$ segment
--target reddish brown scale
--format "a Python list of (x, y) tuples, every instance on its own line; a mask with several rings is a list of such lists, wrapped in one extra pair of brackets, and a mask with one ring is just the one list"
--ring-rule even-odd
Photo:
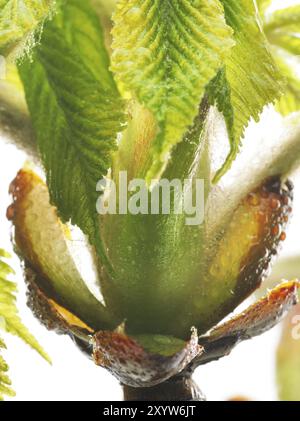
[(37, 284), (38, 282), (37, 277), (34, 271), (26, 267), (24, 273), (27, 286), (27, 304), (33, 313), (36, 318), (49, 330), (53, 330), (59, 334), (66, 334), (68, 331), (68, 326), (67, 324), (58, 313), (44, 292), (39, 288)]
[[(273, 258), (277, 253), (280, 243), (286, 239), (285, 229), (292, 211), (293, 192), (293, 185), (288, 181), (283, 183), (279, 177), (272, 177), (254, 192), (251, 193), (246, 200), (252, 207), (257, 208), (256, 214), (260, 228), (259, 243), (253, 245), (246, 259), (241, 264), (242, 269), (235, 292), (240, 296), (245, 297), (258, 288), (268, 272)], [(253, 195), (260, 198), (257, 205), (253, 205)]]
[(27, 304), (35, 316), (48, 330), (53, 330), (60, 334), (73, 333), (77, 332), (81, 336), (93, 333), (95, 332), (83, 322), (67, 310), (58, 304), (50, 297), (38, 285), (40, 282), (39, 277), (36, 272), (29, 268), (25, 261), (25, 268), (24, 273), (27, 286)]
[(171, 356), (164, 356), (148, 352), (132, 338), (123, 333), (103, 331), (99, 331), (94, 337), (94, 360), (96, 364), (106, 368), (116, 376), (122, 383), (132, 387), (150, 387), (161, 383), (172, 377), (180, 372), (198, 355), (203, 351), (202, 347), (198, 345), (198, 337), (194, 332), (190, 341), (186, 342), (186, 346), (182, 350)]
[(25, 267), (24, 273), (27, 286), (27, 304), (37, 319), (49, 330), (61, 335), (69, 335), (83, 353), (91, 359), (92, 353), (90, 342), (90, 337), (92, 330), (88, 327), (85, 329), (76, 325), (72, 324), (73, 320), (72, 314), (70, 320), (67, 320), (66, 317), (59, 312), (60, 307), (50, 298), (46, 294), (38, 285), (39, 281), (36, 273), (32, 269)]
[(217, 359), (229, 354), (236, 345), (243, 340), (250, 339), (263, 333), (275, 326), (289, 311), (298, 301), (298, 292), (300, 285), (296, 280), (292, 282), (285, 282), (275, 288), (265, 297), (251, 306), (242, 313), (221, 325), (215, 328), (209, 334), (199, 338), (199, 343), (204, 347), (205, 352), (197, 357), (192, 363), (190, 367), (192, 371), (198, 366)]
[(296, 281), (289, 282), (284, 282), (275, 288), (265, 297), (251, 306), (246, 311), (227, 322), (225, 324), (215, 328), (211, 333), (210, 337), (214, 338), (226, 335), (229, 336), (236, 335), (240, 336), (244, 335), (253, 336), (267, 330), (293, 306), (297, 303), (297, 295), (300, 283)]

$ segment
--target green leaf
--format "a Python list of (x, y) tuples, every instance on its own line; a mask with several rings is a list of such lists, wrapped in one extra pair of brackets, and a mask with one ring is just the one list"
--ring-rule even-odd
[(120, 0), (117, 5), (117, 10), (114, 16), (112, 69), (121, 85), (134, 96), (154, 114), (157, 122), (157, 135), (153, 141), (152, 156), (147, 177), (148, 181), (161, 175), (172, 147), (182, 140), (184, 134), (191, 125), (197, 113), (199, 104), (205, 92), (205, 87), (221, 67), (229, 51), (233, 45), (231, 29), (225, 24), (223, 8), (218, 0), (207, 1), (203, 0), (192, 1), (182, 0), (145, 0)]
[[(9, 274), (13, 274), (14, 272), (8, 264), (3, 261), (3, 257), (1, 257), (0, 260), (0, 319), (2, 319), (1, 327), (3, 325), (4, 330), (20, 338), (34, 349), (44, 358), (50, 363), (50, 358), (45, 352), (33, 336), (29, 332), (25, 326), (23, 325), (19, 316), (16, 304), (16, 295), (17, 289), (16, 284), (8, 279)], [(8, 255), (1, 250), (0, 256), (7, 256)]]
[(293, 6), (278, 10), (273, 13), (270, 17), (265, 19), (264, 30), (268, 37), (272, 35), (273, 33), (282, 32), (282, 33), (293, 32), (299, 33), (300, 29), (299, 25), (300, 21), (300, 5)]
[(41, 29), (44, 21), (50, 16), (54, 9), (55, 4), (55, 0), (0, 0), (0, 55), (7, 56), (11, 54), (19, 56), (25, 48), (30, 48), (34, 43), (34, 34), (36, 30)]
[[(270, 17), (265, 19), (264, 24), (264, 30), (267, 36), (269, 41), (274, 47), (278, 47), (285, 50), (291, 54), (296, 55), (300, 55), (300, 5), (278, 10), (273, 13)], [(279, 52), (275, 50), (275, 54)]]
[(271, 5), (272, 1), (273, 0), (256, 0), (257, 5), (260, 12), (263, 13), (265, 12), (267, 8)]
[(300, 80), (292, 66), (293, 61), (295, 62), (300, 54), (300, 5), (297, 5), (276, 11), (264, 19), (264, 30), (272, 47), (273, 55), (281, 72), (285, 78), (286, 83), (284, 93), (286, 94), (277, 102), (277, 110), (285, 115), (300, 109)]
[(285, 78), (286, 85), (285, 86), (285, 93), (276, 104), (276, 108), (281, 114), (285, 116), (293, 112), (300, 110), (300, 79), (294, 71), (284, 59), (278, 55), (280, 54), (276, 55), (276, 59), (278, 66)]
[(52, 201), (57, 207), (61, 218), (65, 221), (71, 220), (73, 224), (78, 226), (89, 236), (91, 243), (97, 247), (99, 254), (104, 254), (99, 236), (98, 217), (96, 210), (97, 193), (96, 188), (97, 183), (106, 173), (111, 164), (111, 152), (115, 149), (117, 134), (122, 128), (123, 116), (121, 100), (108, 67), (109, 60), (105, 48), (101, 29), (97, 16), (93, 11), (89, 3), (78, 0), (69, 0), (56, 19), (45, 26), (41, 44), (37, 49), (33, 62), (24, 62), (19, 69), (25, 88), (26, 96), (47, 176), (47, 180)]
[[(225, 121), (228, 134), (230, 142), (231, 150), (230, 155), (226, 162), (225, 166), (222, 170), (225, 172), (238, 153), (239, 139), (236, 138), (235, 133), (235, 129), (234, 122), (235, 124), (234, 108), (232, 102), (231, 87), (228, 81), (226, 73), (226, 69), (225, 67), (219, 71), (215, 78), (211, 81), (207, 87), (206, 91), (208, 102), (212, 105), (216, 104), (219, 111), (223, 114)], [(224, 173), (220, 172), (219, 177)]]
[[(234, 31), (234, 38), (236, 43), (225, 62), (225, 70), (212, 82), (213, 86), (209, 88), (210, 95), (217, 104), (219, 109), (224, 115), (228, 128), (231, 150), (224, 165), (217, 173), (215, 177), (216, 182), (227, 171), (238, 152), (240, 141), (251, 118), (257, 121), (265, 105), (274, 102), (281, 92), (280, 75), (270, 54), (266, 40), (258, 21), (255, 6), (252, 0), (221, 0), (225, 11), (226, 22)], [(214, 95), (210, 92), (215, 89)]]
[[(292, 35), (281, 34), (277, 34), (277, 35), (272, 37), (273, 44), (281, 49), (286, 51), (288, 53), (293, 55), (298, 56), (300, 55), (300, 40), (299, 35), (300, 35), (300, 31), (299, 30), (299, 34)], [(276, 55), (281, 53), (278, 49)], [(291, 64), (290, 67), (292, 67)], [(299, 24), (300, 26), (300, 21)]]

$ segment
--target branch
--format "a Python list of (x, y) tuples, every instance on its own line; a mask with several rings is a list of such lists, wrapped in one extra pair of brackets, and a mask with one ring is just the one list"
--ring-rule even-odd
[[(208, 198), (206, 214), (207, 236), (213, 235), (221, 230), (231, 217), (234, 210), (243, 198), (252, 191), (259, 186), (268, 178), (277, 175), (284, 179), (291, 177), (300, 164), (300, 113), (295, 113), (283, 119), (281, 126), (275, 123), (271, 129), (268, 128), (268, 135), (262, 138), (261, 133), (263, 133), (262, 126), (258, 126), (257, 138), (246, 138), (242, 149), (239, 155), (233, 164), (231, 169), (220, 181), (217, 185), (213, 186)], [(222, 118), (213, 110), (209, 118), (209, 142), (212, 146), (212, 160), (222, 146), (219, 144), (226, 140), (226, 130)]]

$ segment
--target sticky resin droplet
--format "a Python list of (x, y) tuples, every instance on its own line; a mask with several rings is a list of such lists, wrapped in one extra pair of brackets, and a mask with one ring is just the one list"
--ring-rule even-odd
[(282, 232), (280, 236), (280, 241), (285, 241), (286, 239), (286, 233), (284, 232)]
[(275, 225), (272, 229), (271, 234), (275, 237), (279, 235), (280, 229), (279, 225)]
[(276, 210), (280, 208), (280, 204), (281, 205), (279, 200), (275, 198), (271, 198), (270, 203), (270, 207), (274, 210)]
[(6, 216), (9, 221), (12, 221), (14, 219), (15, 213), (15, 207), (13, 203), (12, 205), (10, 205), (7, 209)]

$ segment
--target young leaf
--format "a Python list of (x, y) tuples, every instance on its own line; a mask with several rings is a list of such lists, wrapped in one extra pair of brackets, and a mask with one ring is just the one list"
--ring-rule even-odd
[(23, 49), (33, 44), (34, 38), (34, 32), (39, 28), (41, 28), (43, 23), (49, 16), (54, 9), (55, 5), (55, 0), (0, 0), (0, 55), (7, 56), (11, 54), (16, 55), (20, 55)]
[(260, 12), (263, 13), (264, 13), (267, 8), (271, 5), (272, 1), (273, 0), (256, 0), (257, 5)]
[(258, 119), (264, 106), (274, 101), (280, 93), (281, 88), (279, 83), (280, 77), (277, 69), (269, 52), (265, 38), (258, 21), (255, 6), (252, 0), (221, 0), (225, 11), (226, 22), (234, 31), (234, 38), (236, 43), (225, 62), (225, 68), (217, 77), (209, 88), (210, 96), (224, 115), (227, 124), (231, 146), (231, 150), (224, 165), (216, 174), (215, 181), (219, 179), (229, 167), (237, 153), (240, 141), (251, 118)]
[(63, 7), (61, 12), (55, 20), (45, 25), (41, 44), (37, 49), (33, 62), (24, 62), (19, 69), (25, 88), (26, 96), (42, 157), (47, 174), (47, 180), (52, 201), (57, 207), (62, 219), (80, 227), (84, 233), (88, 235), (92, 244), (96, 245), (98, 252), (102, 254), (102, 247), (98, 232), (98, 216), (96, 210), (97, 195), (96, 190), (97, 183), (106, 173), (111, 164), (111, 152), (116, 146), (117, 133), (121, 130), (123, 121), (122, 104), (111, 74), (108, 69), (108, 56), (105, 50), (102, 33), (98, 20), (89, 3), (78, 0), (70, 0)]
[(296, 60), (300, 55), (300, 6), (298, 5), (276, 11), (269, 16), (265, 16), (263, 20), (264, 26), (264, 31), (272, 47), (273, 56), (281, 72), (285, 77), (285, 85), (284, 96), (281, 97), (277, 104), (278, 111), (285, 115), (300, 109), (300, 78), (292, 68), (290, 63)]
[(288, 65), (286, 61), (278, 55), (276, 56), (276, 60), (279, 68), (285, 76), (285, 80), (286, 84), (284, 94), (276, 104), (276, 108), (281, 114), (285, 116), (293, 112), (300, 110), (300, 79), (297, 75), (295, 71)]
[[(208, 102), (210, 105), (216, 104), (219, 111), (223, 114), (226, 126), (231, 148), (230, 155), (227, 160), (225, 166), (224, 171), (229, 167), (231, 163), (234, 159), (238, 152), (239, 140), (235, 135), (235, 130), (234, 121), (235, 123), (234, 109), (232, 101), (231, 91), (231, 87), (227, 78), (226, 71), (225, 67), (219, 71), (215, 78), (211, 81), (207, 87), (206, 91)], [(222, 174), (222, 168), (219, 176), (223, 175)]]
[(289, 7), (285, 9), (281, 9), (273, 13), (270, 17), (265, 19), (264, 24), (264, 30), (271, 44), (273, 45), (274, 49), (277, 48), (277, 53), (279, 52), (278, 47), (293, 55), (300, 56), (300, 40), (299, 36), (300, 30), (300, 5), (297, 6)]
[(7, 258), (9, 256), (2, 250), (0, 250), (0, 318), (3, 322), (3, 326), (4, 330), (20, 338), (34, 349), (44, 358), (50, 363), (50, 359), (49, 357), (36, 340), (22, 323), (20, 319), (16, 305), (16, 293), (17, 289), (16, 284), (8, 279), (9, 275), (14, 273), (10, 266), (4, 262), (3, 258)]
[(153, 144), (153, 154), (147, 177), (149, 181), (162, 173), (170, 151), (174, 145), (181, 141), (185, 133), (197, 114), (199, 104), (204, 94), (205, 87), (214, 76), (222, 65), (226, 56), (233, 45), (232, 36), (232, 31), (225, 23), (223, 8), (218, 0), (207, 1), (203, 0), (196, 1), (178, 0), (129, 0), (120, 0), (117, 5), (117, 9), (114, 16), (112, 69), (121, 85), (134, 96), (153, 113), (157, 121), (157, 134)]
[[(272, 39), (277, 48), (278, 46), (277, 54), (280, 54), (280, 49), (285, 50), (286, 53), (290, 54), (295, 56), (297, 59), (300, 54), (300, 44), (299, 33), (295, 33), (297, 34), (283, 34), (276, 36), (272, 37)], [(300, 21), (299, 19), (299, 23), (300, 25)], [(299, 31), (300, 33), (300, 29), (299, 27)]]
[(299, 27), (300, 17), (300, 5), (296, 5), (275, 11), (270, 17), (265, 19), (264, 31), (268, 36), (272, 36), (272, 34), (280, 33), (285, 34), (288, 32), (291, 33), (298, 33), (300, 29)]

